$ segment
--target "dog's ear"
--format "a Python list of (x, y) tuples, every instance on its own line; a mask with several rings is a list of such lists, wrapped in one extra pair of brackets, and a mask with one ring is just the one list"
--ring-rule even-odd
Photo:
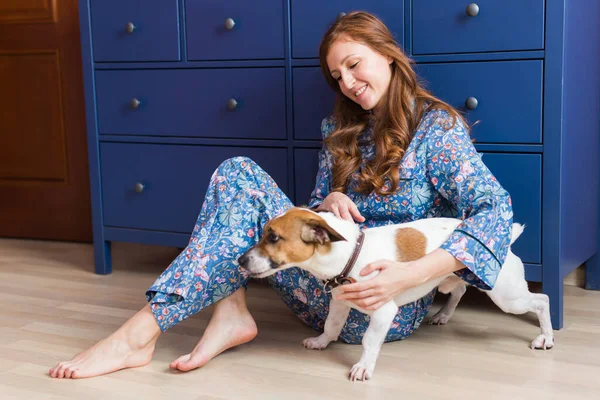
[(302, 228), (301, 237), (303, 241), (310, 243), (317, 243), (322, 245), (328, 242), (345, 241), (347, 240), (331, 227), (323, 220), (313, 220), (306, 221), (306, 222)]

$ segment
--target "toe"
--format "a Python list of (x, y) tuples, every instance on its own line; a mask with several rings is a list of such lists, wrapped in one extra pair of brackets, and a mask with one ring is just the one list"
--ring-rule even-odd
[(175, 360), (170, 364), (170, 366), (172, 369), (176, 369), (181, 370), (182, 365), (189, 361), (191, 355), (190, 354), (186, 354), (186, 355), (181, 356)]
[(174, 360), (170, 363), (170, 368), (176, 369), (178, 364), (179, 364), (180, 360), (185, 356), (182, 356)]
[(178, 370), (186, 372), (191, 370), (197, 368), (199, 364), (199, 361), (194, 359), (193, 357), (189, 357), (189, 359), (184, 361), (180, 362), (177, 367)]

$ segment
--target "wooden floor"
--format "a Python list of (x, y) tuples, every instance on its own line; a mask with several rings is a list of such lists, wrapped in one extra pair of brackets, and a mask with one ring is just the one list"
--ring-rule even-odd
[[(47, 376), (48, 368), (86, 348), (113, 331), (145, 304), (144, 291), (177, 253), (176, 249), (117, 243), (113, 245), (114, 271), (111, 276), (94, 275), (91, 245), (0, 239), (0, 330), (0, 399), (155, 399), (174, 398), (197, 399), (433, 399), (567, 399), (600, 399), (600, 294), (572, 286), (565, 289), (565, 328), (556, 332), (556, 347), (549, 351), (532, 351), (527, 347), (538, 332), (535, 317), (505, 315), (483, 294), (471, 288), (449, 325), (440, 327), (425, 324), (407, 340), (384, 345), (372, 380), (365, 383), (347, 381), (348, 370), (360, 357), (361, 347), (336, 343), (323, 351), (308, 351), (300, 345), (301, 340), (315, 333), (291, 314), (269, 287), (252, 283), (248, 295), (249, 307), (259, 326), (259, 336), (250, 343), (224, 353), (203, 368), (187, 373), (177, 373), (168, 369), (168, 362), (192, 349), (207, 323), (211, 310), (205, 310), (161, 336), (152, 363), (142, 368), (121, 371), (102, 377), (78, 380), (54, 380)], [(433, 312), (439, 308), (445, 298), (438, 296)]]

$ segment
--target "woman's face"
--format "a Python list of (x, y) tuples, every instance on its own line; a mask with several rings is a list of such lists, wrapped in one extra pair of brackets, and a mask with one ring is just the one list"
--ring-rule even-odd
[(372, 110), (376, 112), (377, 105), (387, 92), (391, 78), (391, 67), (392, 59), (376, 52), (367, 46), (349, 39), (340, 38), (331, 45), (326, 61), (330, 72), (333, 78), (337, 80), (343, 94), (358, 104), (365, 110)]

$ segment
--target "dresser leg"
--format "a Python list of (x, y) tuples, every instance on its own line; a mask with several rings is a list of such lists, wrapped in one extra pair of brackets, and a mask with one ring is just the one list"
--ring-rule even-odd
[(600, 250), (592, 257), (586, 261), (585, 274), (586, 277), (585, 288), (591, 290), (600, 290)]
[(96, 274), (104, 274), (102, 275), (110, 274), (112, 271), (111, 244), (111, 242), (107, 241), (99, 241), (94, 243), (94, 248), (95, 270)]
[(550, 311), (553, 329), (556, 330), (562, 329), (563, 325), (563, 319), (564, 303), (563, 299), (564, 293), (564, 284), (562, 279), (558, 279), (554, 275), (552, 278), (544, 276), (542, 283), (542, 291), (550, 297)]

